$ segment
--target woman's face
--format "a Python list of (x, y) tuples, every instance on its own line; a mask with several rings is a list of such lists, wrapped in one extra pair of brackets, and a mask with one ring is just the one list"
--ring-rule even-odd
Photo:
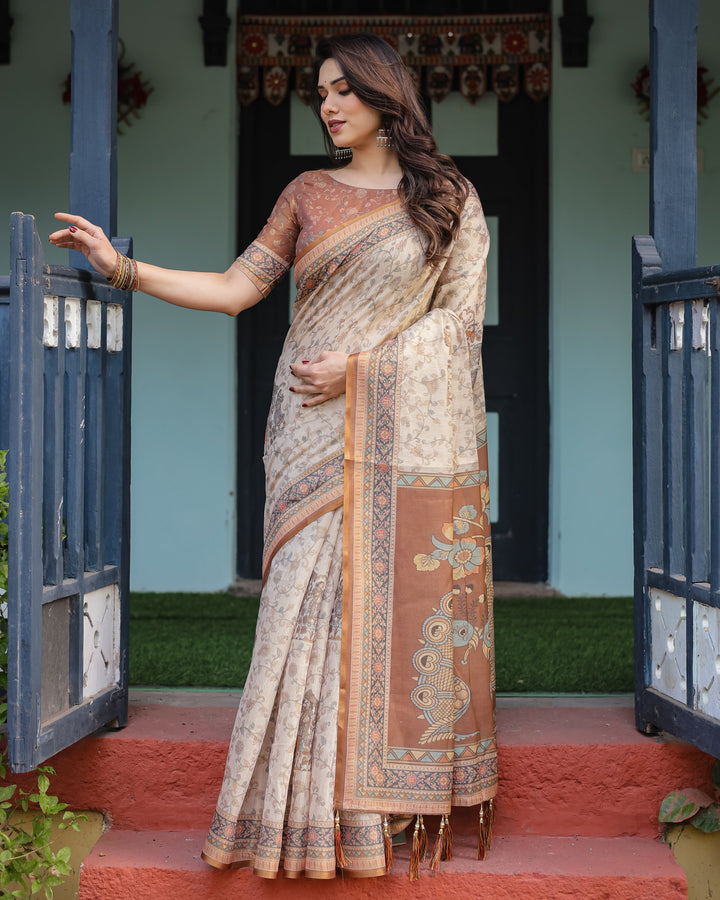
[(365, 104), (350, 90), (343, 73), (337, 61), (331, 58), (325, 61), (320, 68), (318, 90), (322, 100), (321, 109), (322, 120), (328, 129), (335, 146), (361, 149), (365, 146), (375, 146), (378, 130), (381, 124), (381, 114)]

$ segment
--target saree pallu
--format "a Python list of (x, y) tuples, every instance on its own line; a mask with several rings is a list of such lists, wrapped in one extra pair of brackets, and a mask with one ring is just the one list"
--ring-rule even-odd
[[(471, 806), (493, 798), (496, 787), (492, 594), (484, 401), (480, 355), (488, 237), (479, 201), (471, 189), (450, 255), (436, 268), (426, 264), (417, 230), (397, 200), (329, 229), (294, 261), (299, 296), (277, 373), (266, 438), (267, 495), (265, 525), (264, 586), (253, 657), (230, 744), (224, 780), (203, 856), (213, 866), (252, 865), (257, 874), (274, 877), (282, 864), (286, 876), (334, 877), (338, 845), (347, 873), (363, 876), (385, 873), (384, 814), (449, 813), (453, 805)], [(290, 362), (313, 358), (325, 348), (349, 353), (346, 396), (305, 409), (291, 392)], [(272, 248), (257, 244), (252, 254), (259, 267), (275, 263)]]

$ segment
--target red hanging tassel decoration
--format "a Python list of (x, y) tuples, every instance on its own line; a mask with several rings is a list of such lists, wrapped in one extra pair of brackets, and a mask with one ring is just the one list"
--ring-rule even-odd
[(336, 865), (341, 869), (345, 869), (346, 862), (342, 846), (341, 837), (340, 818), (339, 811), (335, 811), (335, 826), (334, 831), (335, 845)]
[(439, 830), (434, 849), (431, 857), (430, 866), (430, 870), (434, 872), (438, 871), (440, 862), (444, 848), (445, 840), (445, 826), (446, 816), (442, 815), (440, 822)]
[(492, 841), (493, 826), (495, 813), (493, 799), (484, 802), (480, 805), (478, 829), (478, 844), (477, 859), (484, 860), (487, 852), (490, 848)]
[(419, 871), (421, 858), (420, 849), (420, 815), (416, 819), (412, 842), (412, 846), (409, 876), (411, 882), (416, 881), (419, 877)]
[(392, 837), (390, 833), (388, 816), (384, 814), (382, 823), (385, 855), (386, 872), (389, 873), (392, 866), (393, 858)]

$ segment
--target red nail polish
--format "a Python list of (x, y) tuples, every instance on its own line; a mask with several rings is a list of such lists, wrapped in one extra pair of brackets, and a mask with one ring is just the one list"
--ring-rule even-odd
[(309, 360), (304, 360), (303, 359), (302, 364), (305, 365), (309, 364)]
[(295, 388), (292, 386), (290, 386), (289, 389), (291, 392), (295, 392)]
[(307, 407), (307, 403), (302, 403), (302, 407), (305, 408), (303, 407)]
[(75, 226), (71, 225), (70, 225), (68, 230), (72, 233), (76, 233), (77, 229)]

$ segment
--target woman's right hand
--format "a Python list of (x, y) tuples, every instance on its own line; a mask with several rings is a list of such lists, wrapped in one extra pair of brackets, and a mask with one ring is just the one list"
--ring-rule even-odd
[(60, 248), (76, 250), (84, 254), (92, 266), (104, 276), (110, 277), (114, 274), (117, 260), (117, 253), (101, 228), (81, 217), (65, 213), (55, 213), (55, 218), (68, 223), (68, 227), (53, 233), (49, 236), (50, 243)]
[[(225, 273), (188, 271), (183, 271), (155, 266), (144, 262), (137, 262), (139, 290), (173, 304), (186, 308), (222, 312), (233, 316), (258, 302), (262, 297), (261, 291), (236, 263), (232, 264)], [(93, 268), (106, 277), (111, 278), (115, 273), (118, 254), (100, 227), (79, 216), (63, 213), (56, 213), (55, 218), (67, 223), (68, 227), (50, 234), (49, 241), (55, 246), (79, 251), (84, 254)]]

